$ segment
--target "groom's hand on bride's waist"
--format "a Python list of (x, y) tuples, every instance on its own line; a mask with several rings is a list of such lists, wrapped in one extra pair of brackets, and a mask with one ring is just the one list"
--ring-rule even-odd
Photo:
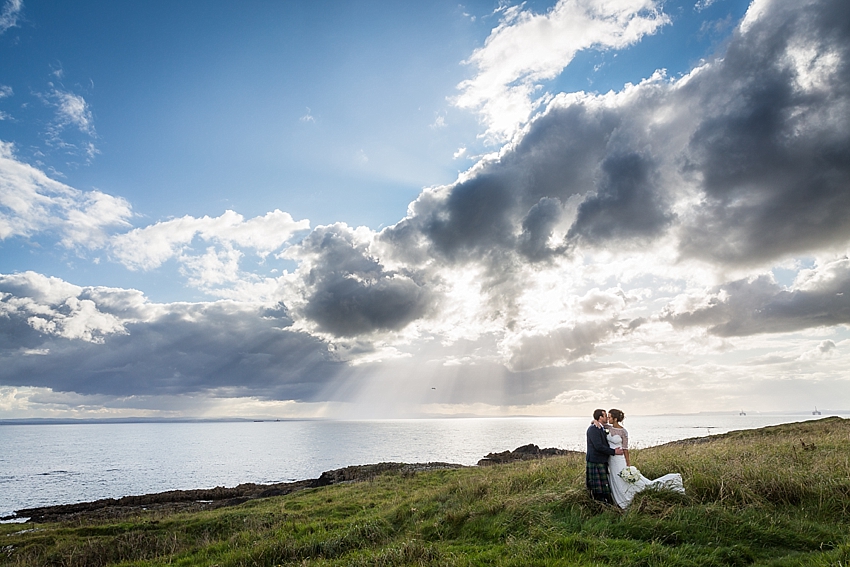
[(623, 455), (624, 453), (623, 449), (619, 447), (616, 447), (615, 450), (615, 454), (618, 455)]

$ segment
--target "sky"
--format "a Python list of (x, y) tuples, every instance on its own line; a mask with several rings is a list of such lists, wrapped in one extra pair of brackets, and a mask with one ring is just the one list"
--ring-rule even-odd
[(0, 0), (0, 419), (145, 417), (384, 418), (463, 416), (578, 416), (615, 406), (630, 414), (847, 410), (850, 405), (850, 5), (844, 0), (587, 0), (398, 3), (378, 0), (358, 2), (144, 2)]

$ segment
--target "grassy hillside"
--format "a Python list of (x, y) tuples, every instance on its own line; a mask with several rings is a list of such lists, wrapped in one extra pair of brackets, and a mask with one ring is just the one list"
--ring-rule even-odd
[(0, 525), (0, 565), (40, 566), (163, 565), (207, 566), (456, 565), (565, 565), (670, 566), (705, 565), (850, 566), (850, 420), (830, 418), (740, 432), (632, 451), (632, 460), (650, 479), (672, 471), (683, 473), (687, 495), (652, 491), (640, 494), (626, 512), (593, 502), (584, 491), (584, 459), (574, 455), (499, 466), (409, 474), (388, 473), (369, 481), (307, 490), (274, 498), (253, 500), (239, 506), (191, 514), (150, 514), (116, 522), (78, 521), (72, 524)]

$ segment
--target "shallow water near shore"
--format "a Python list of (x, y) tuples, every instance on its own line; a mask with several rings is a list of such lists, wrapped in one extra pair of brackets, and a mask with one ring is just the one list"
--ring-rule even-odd
[[(584, 433), (590, 418), (482, 418), (340, 421), (274, 421), (252, 422), (47, 424), (0, 426), (0, 518), (20, 509), (166, 491), (254, 483), (286, 482), (318, 477), (323, 471), (354, 465), (382, 462), (447, 462), (472, 465), (488, 453), (511, 450), (525, 444), (585, 451)], [(645, 416), (628, 417), (624, 424), (629, 429), (632, 448), (643, 448), (683, 439), (843, 414), (825, 413), (820, 416), (801, 414)]]

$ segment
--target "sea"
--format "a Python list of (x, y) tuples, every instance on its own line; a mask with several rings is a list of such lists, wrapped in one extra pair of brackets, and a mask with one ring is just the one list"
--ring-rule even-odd
[[(175, 490), (235, 486), (241, 483), (274, 483), (316, 478), (323, 472), (348, 466), (384, 462), (444, 462), (473, 465), (490, 452), (508, 451), (527, 444), (584, 451), (589, 417), (510, 417), (336, 421), (315, 420), (37, 424), (0, 424), (0, 519), (21, 509)], [(678, 440), (844, 414), (825, 412), (821, 415), (799, 414), (712, 414), (649, 416), (628, 416), (623, 425), (629, 430), (631, 448), (644, 448)]]

